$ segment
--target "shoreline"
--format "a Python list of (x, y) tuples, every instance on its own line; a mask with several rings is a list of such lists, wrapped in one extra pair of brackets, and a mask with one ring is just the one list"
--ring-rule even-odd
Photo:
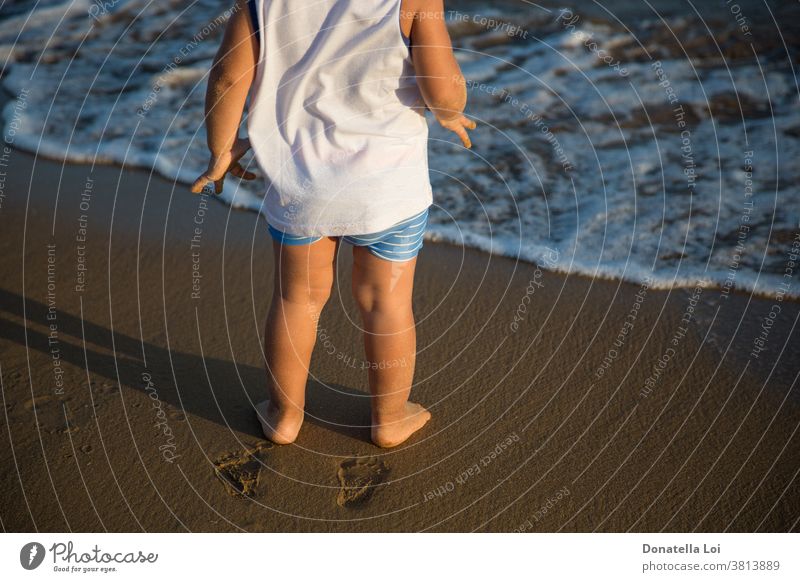
[[(649, 278), (628, 278), (602, 273), (589, 274), (582, 272), (573, 272), (552, 268), (547, 265), (525, 257), (500, 252), (494, 253), (481, 246), (468, 244), (467, 248), (473, 251), (534, 266), (566, 276), (583, 278), (589, 281), (600, 280), (612, 283), (616, 282), (637, 287), (645, 283)], [(121, 164), (117, 162), (106, 162), (94, 164), (87, 162), (76, 162), (54, 156), (37, 154), (24, 149), (12, 146), (13, 151), (54, 164), (71, 165), (82, 167), (105, 167), (119, 171), (141, 172), (148, 175), (148, 180), (160, 180), (167, 184), (175, 184), (177, 190), (181, 185), (188, 191), (188, 183), (171, 179), (146, 166), (131, 164)], [(759, 289), (732, 286), (728, 294), (762, 300), (774, 299), (774, 293), (768, 293)], [(427, 233), (425, 239), (427, 244), (460, 248), (459, 244), (441, 235)], [(700, 285), (705, 291), (720, 292), (725, 287), (713, 280), (708, 280), (697, 277), (695, 287)], [(209, 195), (215, 202), (233, 211), (255, 214), (263, 220), (263, 215), (249, 208), (231, 206), (216, 196)], [(688, 284), (678, 284), (670, 286), (648, 284), (648, 288), (664, 291), (691, 290), (692, 286)], [(780, 301), (787, 301), (800, 304), (800, 292), (796, 295), (785, 295)], [(3, 89), (4, 99), (0, 101), (0, 105), (4, 105), (11, 96)], [(266, 232), (266, 222), (264, 228)]]

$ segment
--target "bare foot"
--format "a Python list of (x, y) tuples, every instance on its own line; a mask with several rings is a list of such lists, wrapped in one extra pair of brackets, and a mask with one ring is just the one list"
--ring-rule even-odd
[(276, 408), (271, 407), (268, 399), (254, 406), (264, 434), (267, 439), (276, 444), (289, 444), (295, 441), (303, 422), (304, 415), (302, 411), (292, 410), (288, 412), (281, 411)]
[(415, 432), (424, 426), (431, 417), (431, 413), (419, 404), (408, 402), (406, 404), (405, 415), (401, 418), (379, 424), (374, 424), (371, 431), (372, 441), (378, 446), (384, 448), (388, 448), (396, 446), (402, 443), (406, 440)]

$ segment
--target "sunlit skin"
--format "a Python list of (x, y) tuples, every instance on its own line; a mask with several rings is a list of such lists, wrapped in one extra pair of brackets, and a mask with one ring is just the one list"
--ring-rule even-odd
[(205, 122), (210, 158), (207, 169), (191, 186), (192, 193), (201, 193), (209, 182), (214, 183), (214, 193), (222, 193), (224, 180), (228, 173), (245, 180), (253, 180), (257, 175), (244, 169), (238, 161), (250, 148), (249, 138), (239, 135), (246, 99), (255, 75), (258, 46), (245, 1), (235, 2), (233, 13), (228, 22), (221, 45), (210, 69), (205, 105)]
[[(290, 444), (296, 439), (304, 419), (305, 390), (319, 317), (330, 295), (334, 280), (336, 251), (340, 240), (327, 236), (314, 244), (303, 246), (283, 246), (273, 241), (275, 276), (272, 300), (266, 323), (264, 348), (269, 398), (255, 406), (266, 438), (277, 444)], [(367, 362), (403, 362), (403, 365), (369, 367), (372, 418), (371, 437), (376, 446), (389, 447), (400, 445), (431, 418), (430, 412), (420, 405), (408, 401), (413, 381), (416, 346), (416, 334), (412, 303), (413, 283), (416, 259), (400, 263), (377, 258), (364, 248), (353, 247), (352, 292), (360, 311), (364, 330), (364, 345)], [(248, 180), (256, 177), (238, 162), (250, 147), (249, 140), (239, 134), (246, 99), (255, 75), (258, 47), (245, 2), (237, 2), (210, 73), (206, 101), (206, 128), (210, 158), (207, 170), (191, 185), (191, 192), (200, 193), (212, 182), (215, 193), (220, 194), (227, 174)], [(465, 117), (466, 85), (455, 58), (445, 24), (442, 0), (404, 0), (401, 6), (401, 31), (411, 39), (412, 55), (420, 91), (427, 106), (441, 126), (455, 133), (467, 149), (472, 145), (467, 130), (476, 128), (475, 122)]]

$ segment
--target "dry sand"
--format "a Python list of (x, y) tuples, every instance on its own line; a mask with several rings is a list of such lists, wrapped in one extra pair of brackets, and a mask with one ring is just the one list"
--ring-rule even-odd
[[(64, 165), (13, 151), (0, 212), (2, 279), (0, 286), (0, 356), (3, 402), (0, 518), (5, 531), (797, 531), (800, 516), (798, 358), (798, 303), (705, 290), (693, 302), (691, 290), (657, 291), (630, 284), (537, 271), (535, 266), (448, 245), (427, 243), (419, 260), (416, 297), (419, 351), (414, 398), (433, 410), (433, 419), (415, 439), (395, 450), (380, 450), (369, 442), (366, 372), (354, 305), (348, 294), (349, 253), (343, 252), (339, 262), (340, 286), (323, 315), (309, 386), (307, 421), (295, 446), (274, 447), (263, 441), (251, 405), (265, 397), (261, 329), (270, 298), (271, 245), (262, 219), (189, 194), (186, 189), (133, 169)], [(758, 358), (750, 353), (774, 305), (781, 307)], [(696, 302), (695, 318), (687, 325), (680, 320)], [(641, 391), (663, 361), (648, 395)], [(193, 298), (193, 271), (201, 275)], [(620, 336), (627, 315), (633, 327)]]

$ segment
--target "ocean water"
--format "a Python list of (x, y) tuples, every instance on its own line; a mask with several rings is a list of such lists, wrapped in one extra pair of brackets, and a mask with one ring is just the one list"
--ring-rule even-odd
[[(429, 152), (435, 207), (431, 215), (430, 238), (470, 246), (573, 273), (639, 282), (662, 288), (706, 286), (800, 297), (796, 254), (800, 244), (800, 97), (796, 74), (800, 68), (797, 30), (785, 30), (786, 21), (753, 3), (728, 4), (724, 0), (698, 14), (691, 3), (672, 2), (666, 12), (638, 7), (636, 19), (597, 4), (547, 5), (470, 2), (448, 10), (449, 27), (469, 89), (468, 114), (480, 124), (467, 151), (431, 118)], [(0, 9), (0, 58), (4, 63), (2, 85), (12, 98), (3, 112), (5, 138), (17, 147), (76, 162), (119, 163), (150, 168), (167, 177), (191, 183), (207, 162), (202, 122), (206, 77), (232, 3), (204, 0), (194, 2), (134, 0), (24, 1)], [(241, 183), (230, 177), (221, 199), (234, 207), (261, 211), (263, 182)]]

